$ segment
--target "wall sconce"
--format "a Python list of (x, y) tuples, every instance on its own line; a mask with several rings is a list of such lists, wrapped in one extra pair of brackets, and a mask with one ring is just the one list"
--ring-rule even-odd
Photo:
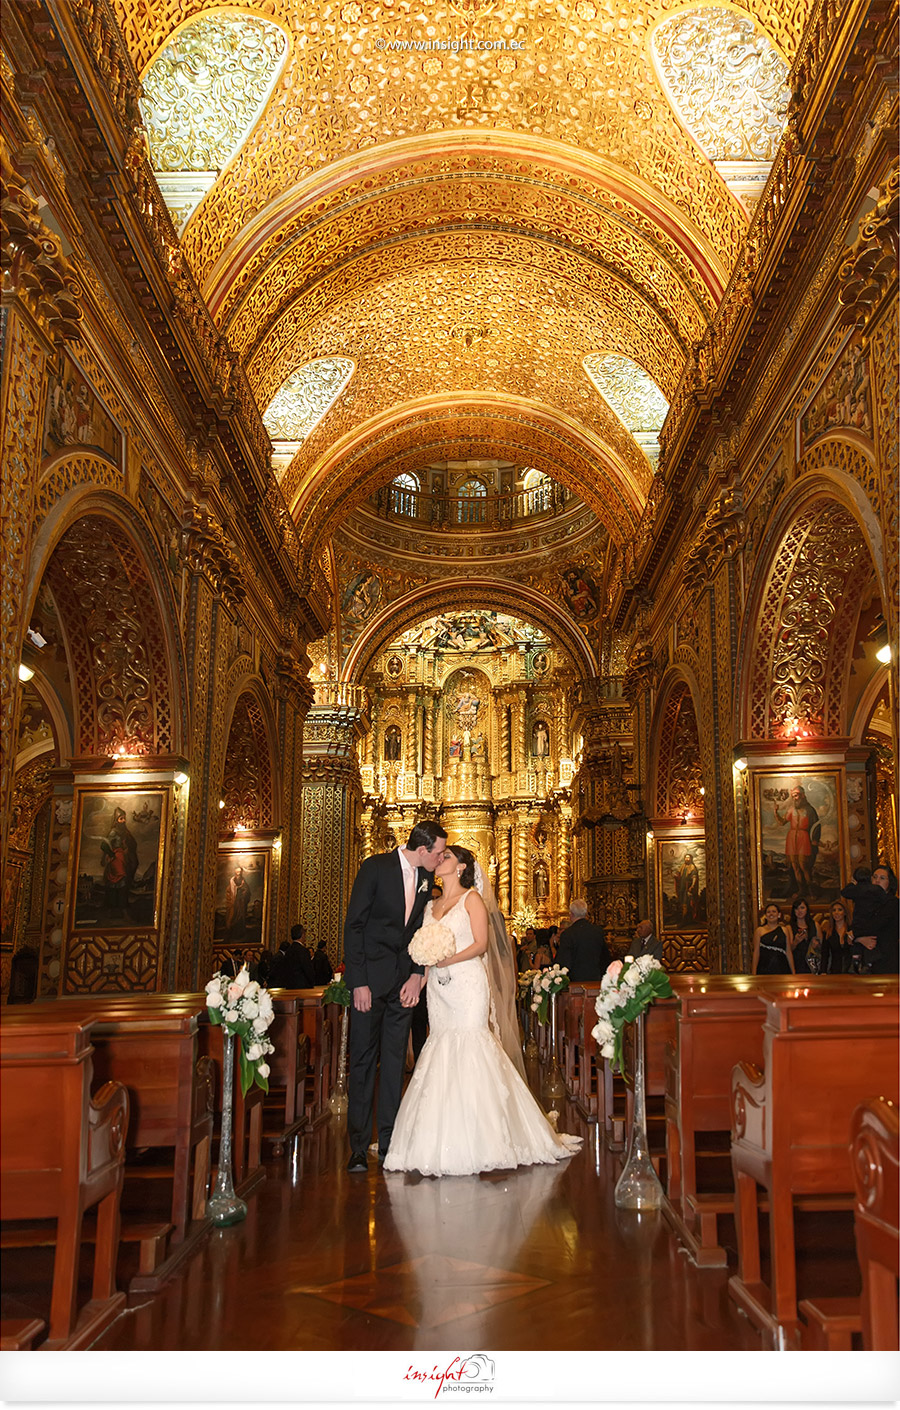
[(746, 758), (741, 756), (735, 758), (734, 763), (734, 768), (740, 772), (745, 772), (748, 766), (748, 762)]
[(699, 791), (701, 796), (705, 796), (705, 787), (701, 786)]
[(174, 777), (174, 784), (180, 787), (184, 786), (189, 780), (189, 775), (183, 772), (177, 772)]
[(35, 673), (33, 669), (28, 666), (23, 662), (20, 662), (18, 669), (18, 677), (20, 682), (27, 683), (33, 678)]
[(876, 660), (880, 663), (886, 665), (890, 664), (892, 659), (892, 653), (890, 643), (885, 643), (876, 653)]
[(274, 838), (272, 844), (272, 851), (279, 853), (282, 849), (282, 837), (279, 835)]
[(646, 840), (648, 844), (652, 844), (654, 841), (654, 832), (648, 829), (646, 833)]
[(225, 803), (224, 799), (219, 799), (218, 806), (219, 810), (223, 810), (225, 807)]

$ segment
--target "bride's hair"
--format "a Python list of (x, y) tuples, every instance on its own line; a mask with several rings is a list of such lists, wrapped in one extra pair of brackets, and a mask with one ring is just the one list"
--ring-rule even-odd
[(459, 879), (463, 888), (469, 889), (474, 885), (475, 877), (475, 856), (469, 849), (454, 843), (448, 849), (464, 867)]

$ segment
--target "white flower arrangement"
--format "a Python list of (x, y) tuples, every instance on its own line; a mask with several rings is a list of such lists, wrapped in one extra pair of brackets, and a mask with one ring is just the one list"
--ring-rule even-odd
[(599, 1019), (592, 1032), (603, 1058), (613, 1060), (615, 1066), (621, 1070), (622, 1058), (622, 1035), (625, 1024), (634, 1020), (658, 997), (672, 997), (673, 992), (667, 975), (658, 961), (652, 955), (642, 955), (636, 959), (627, 955), (624, 962), (617, 960), (610, 964), (601, 982), (601, 990), (594, 1005)]
[(409, 953), (414, 963), (429, 967), (438, 966), (456, 953), (455, 939), (451, 929), (439, 922), (433, 921), (425, 924), (412, 936), (408, 948)]
[(532, 982), (533, 996), (531, 1006), (532, 1011), (537, 1013), (540, 1023), (546, 1022), (550, 996), (569, 988), (569, 969), (555, 964), (545, 970), (535, 972)]
[(265, 1058), (274, 1051), (274, 1045), (264, 1036), (275, 1017), (270, 993), (251, 978), (245, 965), (234, 980), (218, 971), (205, 987), (207, 996), (206, 1000), (210, 1023), (224, 1027), (226, 1032), (237, 1038), (242, 1092), (244, 1096), (255, 1081), (267, 1093), (270, 1068)]

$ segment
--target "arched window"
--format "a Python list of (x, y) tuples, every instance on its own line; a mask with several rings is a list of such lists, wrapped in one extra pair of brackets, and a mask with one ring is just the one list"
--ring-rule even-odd
[(198, 15), (179, 29), (156, 55), (142, 76), (141, 111), (147, 131), (152, 167), (176, 228), (181, 234), (196, 207), (244, 143), (263, 112), (289, 53), (288, 36), (280, 26), (260, 16), (236, 12)]
[(486, 516), (486, 507), (484, 502), (487, 495), (487, 489), (484, 483), (475, 477), (466, 481), (460, 488), (456, 506), (457, 514), (457, 521), (461, 523), (484, 523)]
[(263, 416), (263, 422), (274, 445), (289, 446), (294, 451), (307, 438), (344, 390), (353, 375), (355, 364), (351, 359), (340, 357), (315, 359), (290, 375), (269, 404)]
[(411, 516), (416, 516), (418, 509), (418, 496), (420, 489), (420, 483), (417, 477), (410, 473), (402, 473), (394, 478), (391, 484), (390, 508), (393, 513)]
[(552, 507), (552, 501), (553, 481), (545, 473), (535, 469), (529, 469), (524, 476), (523, 485), (525, 493), (524, 509), (526, 514), (537, 514), (545, 512)]

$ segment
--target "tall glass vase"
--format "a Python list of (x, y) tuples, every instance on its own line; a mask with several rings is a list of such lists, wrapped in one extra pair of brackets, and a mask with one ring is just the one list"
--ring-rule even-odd
[(634, 1022), (633, 1116), (625, 1164), (615, 1188), (615, 1204), (618, 1208), (642, 1210), (659, 1209), (663, 1201), (663, 1190), (651, 1160), (646, 1123), (646, 1090), (644, 1044), (644, 1015), (640, 1014)]
[(535, 1016), (531, 1008), (532, 992), (528, 991), (524, 1008), (526, 1040), (524, 1050), (524, 1060), (527, 1065), (538, 1061), (538, 1047), (535, 1034)]
[(337, 1078), (329, 1103), (331, 1112), (337, 1116), (344, 1116), (348, 1111), (347, 1061), (349, 1018), (349, 1006), (345, 1005), (342, 1007), (341, 1034)]
[(549, 998), (550, 1038), (550, 1059), (546, 1070), (542, 1087), (542, 1098), (545, 1104), (558, 1103), (565, 1099), (566, 1091), (558, 1061), (557, 1020), (557, 993), (552, 993)]
[(247, 1216), (248, 1205), (234, 1193), (232, 1167), (233, 1093), (235, 1057), (235, 1039), (233, 1034), (223, 1031), (223, 1095), (218, 1167), (215, 1187), (206, 1206), (206, 1214), (215, 1225), (228, 1226), (241, 1221)]

